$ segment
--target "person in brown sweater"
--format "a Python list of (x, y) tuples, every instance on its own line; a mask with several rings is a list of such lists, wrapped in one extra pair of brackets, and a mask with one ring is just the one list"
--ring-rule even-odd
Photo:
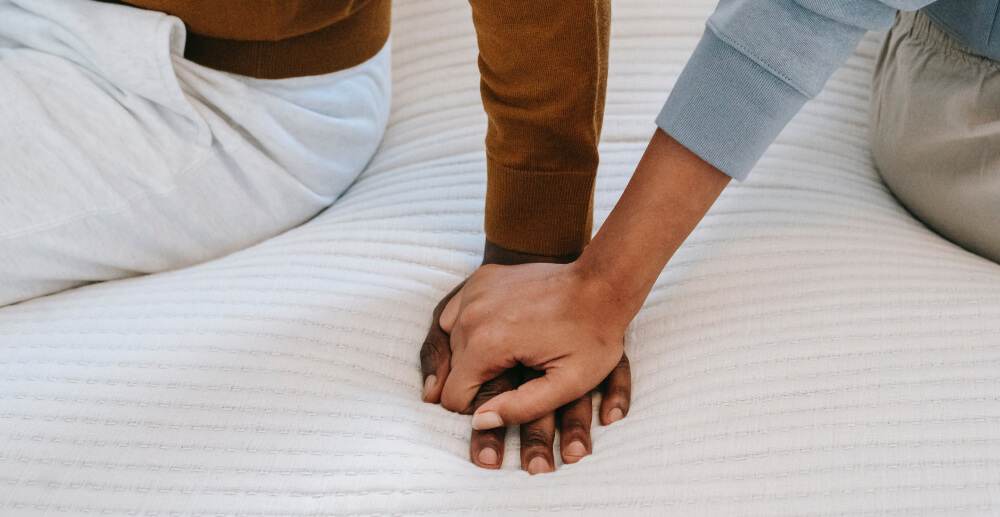
[[(470, 0), (478, 40), (482, 102), (488, 117), (486, 144), (488, 186), (485, 207), (485, 241), (483, 264), (568, 263), (577, 258), (591, 238), (593, 197), (607, 78), (610, 5), (608, 0), (575, 0), (556, 4), (523, 0)], [(390, 34), (390, 0), (129, 0), (99, 0), (169, 14), (183, 21), (187, 30), (184, 57), (208, 68), (260, 79), (282, 79), (335, 73), (366, 63), (385, 46)], [(589, 394), (522, 426), (521, 464), (532, 474), (554, 470), (553, 439), (557, 425), (562, 433), (561, 459), (570, 464), (590, 453), (591, 399)], [(438, 323), (440, 314), (456, 289), (435, 310), (432, 327), (421, 351), (425, 402), (439, 402), (451, 358), (449, 337)], [(607, 425), (626, 416), (630, 401), (630, 376), (627, 357), (621, 352), (619, 364), (604, 384), (600, 420)], [(470, 451), (472, 462), (487, 468), (501, 468), (505, 428), (472, 432)], [(472, 405), (456, 409), (469, 413), (497, 394), (510, 390), (529, 378), (534, 370), (516, 366), (485, 381)]]

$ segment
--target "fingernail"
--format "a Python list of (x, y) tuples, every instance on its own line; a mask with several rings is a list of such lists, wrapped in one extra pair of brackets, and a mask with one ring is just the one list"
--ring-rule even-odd
[(564, 460), (571, 460), (568, 462), (575, 462), (577, 461), (587, 454), (586, 449), (581, 441), (572, 441), (566, 448), (563, 454)]
[(486, 465), (496, 465), (498, 458), (498, 453), (492, 448), (488, 447), (481, 450), (478, 455), (477, 458), (480, 463)]
[(424, 383), (423, 390), (423, 395), (424, 400), (427, 400), (437, 380), (436, 375), (429, 375), (426, 379)]
[(624, 415), (620, 408), (615, 407), (611, 409), (608, 413), (608, 418), (609, 424), (617, 421), (622, 419)]
[(485, 430), (503, 426), (503, 421), (497, 412), (488, 411), (487, 412), (477, 413), (473, 415), (472, 424), (473, 429), (478, 430)]
[(542, 456), (537, 456), (530, 460), (528, 467), (528, 472), (533, 475), (536, 474), (550, 471), (550, 467), (548, 463)]

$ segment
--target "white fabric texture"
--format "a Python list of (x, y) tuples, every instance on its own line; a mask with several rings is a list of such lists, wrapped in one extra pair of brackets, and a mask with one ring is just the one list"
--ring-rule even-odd
[(356, 179), (374, 154), (388, 119), (390, 88), (390, 47), (360, 66), (327, 75), (279, 80), (250, 79), (202, 67), (183, 58), (185, 31), (180, 19), (152, 11), (82, 0), (0, 0), (0, 281), (0, 306), (85, 283), (185, 267), (243, 249), (298, 225), (331, 204)]
[[(820, 94), (788, 126), (745, 184), (732, 185), (668, 265), (626, 337), (634, 374), (633, 409), (622, 422), (594, 429), (594, 455), (533, 478), (519, 470), (516, 433), (509, 433), (503, 471), (480, 470), (468, 461), (470, 419), (421, 402), (418, 353), (434, 304), (475, 267), (481, 254), (485, 119), (479, 99), (475, 36), (464, 0), (398, 0), (394, 11), (394, 102), (386, 137), (367, 170), (336, 204), (309, 223), (244, 251), (184, 270), (95, 285), (0, 309), (0, 509), (3, 515), (522, 515), (534, 512), (576, 515), (991, 515), (1000, 510), (1000, 267), (944, 241), (906, 214), (881, 183), (869, 159), (866, 124), (872, 64), (881, 38), (872, 34)], [(596, 200), (596, 223), (603, 221), (619, 195), (654, 129), (653, 118), (695, 44), (713, 5), (696, 0), (621, 0), (614, 2), (608, 103)]]

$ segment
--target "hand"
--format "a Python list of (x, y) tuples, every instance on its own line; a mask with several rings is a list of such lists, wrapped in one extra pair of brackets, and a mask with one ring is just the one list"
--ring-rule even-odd
[[(446, 408), (477, 412), (472, 422), (478, 430), (530, 420), (529, 413), (539, 416), (585, 393), (600, 374), (615, 346), (621, 347), (624, 327), (635, 316), (664, 266), (730, 181), (729, 177), (703, 160), (658, 128), (621, 198), (586, 251), (570, 266), (524, 265), (501, 273), (494, 267), (480, 269), (439, 303), (428, 339), (420, 353), (425, 380), (424, 398), (431, 403), (440, 399)], [(502, 391), (513, 384), (509, 377), (490, 400), (473, 398), (481, 383), (520, 362), (546, 371), (546, 376), (529, 381), (515, 391)], [(511, 408), (510, 400), (539, 404)], [(453, 332), (454, 358), (445, 329)], [(501, 453), (503, 433), (492, 441)], [(459, 380), (447, 379), (453, 366)], [(602, 404), (602, 421), (610, 415)], [(510, 351), (496, 343), (510, 343)], [(499, 411), (514, 409), (507, 417)], [(473, 461), (477, 455), (473, 438)], [(572, 340), (582, 340), (578, 348)]]
[[(588, 393), (582, 397), (537, 420), (522, 425), (520, 430), (521, 440), (520, 456), (522, 468), (532, 473), (547, 472), (554, 470), (553, 439), (557, 425), (561, 435), (561, 456), (564, 463), (573, 463), (592, 452), (591, 436), (592, 396)], [(421, 362), (424, 379), (424, 401), (437, 402), (450, 368), (451, 352), (449, 337), (439, 326), (440, 316), (448, 302), (464, 286), (465, 281), (441, 300), (434, 312), (432, 325), (421, 351)], [(617, 366), (599, 387), (603, 395), (599, 415), (602, 424), (608, 425), (626, 416), (630, 406), (631, 377), (628, 358), (623, 354)], [(473, 430), (470, 443), (470, 456), (473, 463), (484, 468), (497, 469), (501, 467), (507, 427), (502, 426), (488, 430)], [(533, 371), (519, 366), (508, 370), (498, 377), (483, 384), (477, 393), (470, 410), (474, 410), (497, 395), (512, 390), (538, 374)], [(542, 257), (513, 252), (488, 243), (484, 255), (484, 263), (515, 264), (536, 261), (569, 262), (576, 257)]]
[(476, 394), (482, 384), (519, 364), (544, 372), (542, 376), (527, 382), (514, 391), (500, 394), (476, 409), (472, 427), (481, 430), (532, 421), (590, 392), (615, 368), (623, 354), (624, 332), (633, 315), (619, 314), (615, 306), (616, 297), (601, 283), (580, 275), (574, 264), (534, 264), (511, 266), (485, 265), (477, 270), (446, 305), (439, 319), (442, 330), (449, 334), (452, 353), (451, 368), (441, 393), (441, 403), (445, 408), (460, 412), (471, 412)]
[(440, 394), (442, 406), (455, 411), (473, 411), (474, 397), (482, 384), (519, 363), (545, 373), (513, 391), (502, 393), (474, 409), (473, 429), (482, 430), (531, 421), (587, 393), (612, 370), (622, 354), (624, 330), (640, 309), (662, 269), (729, 183), (730, 178), (658, 128), (617, 204), (585, 251), (571, 264), (526, 264), (506, 267), (485, 265), (473, 274), (441, 311), (439, 322), (443, 331), (451, 335), (452, 365)]

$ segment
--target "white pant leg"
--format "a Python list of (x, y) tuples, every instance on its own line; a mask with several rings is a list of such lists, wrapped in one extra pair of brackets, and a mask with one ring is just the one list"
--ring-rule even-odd
[(256, 80), (208, 69), (183, 59), (184, 25), (176, 18), (155, 12), (82, 0), (0, 0), (0, 306), (87, 283), (179, 268), (239, 250), (300, 224), (334, 201), (361, 172), (376, 150), (389, 114), (389, 45), (376, 57), (355, 68), (321, 76), (279, 80)]

